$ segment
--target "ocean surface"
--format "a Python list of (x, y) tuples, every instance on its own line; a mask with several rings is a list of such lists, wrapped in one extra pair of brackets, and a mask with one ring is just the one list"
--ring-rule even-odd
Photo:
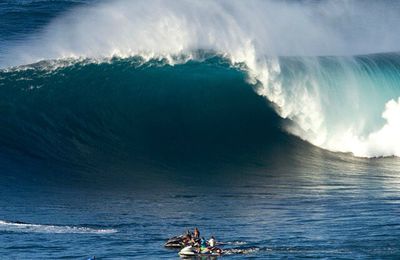
[(115, 1), (77, 0), (3, 0), (0, 4), (0, 259), (102, 259), (179, 259), (178, 251), (163, 247), (168, 238), (198, 227), (203, 237), (215, 236), (226, 253), (221, 259), (400, 259), (400, 60), (400, 4), (396, 1), (321, 1), (313, 0), (261, 1), (119, 0)]

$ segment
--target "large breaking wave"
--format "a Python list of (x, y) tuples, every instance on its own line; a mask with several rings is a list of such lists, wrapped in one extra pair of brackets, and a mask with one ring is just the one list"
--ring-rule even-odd
[[(81, 153), (87, 152), (83, 141), (101, 136), (111, 144), (135, 128), (145, 132), (155, 124), (148, 119), (139, 123), (139, 100), (128, 100), (126, 91), (131, 91), (131, 98), (137, 99), (139, 94), (163, 92), (162, 99), (177, 95), (179, 100), (190, 99), (194, 92), (183, 92), (182, 83), (171, 82), (171, 75), (193, 75), (192, 65), (197, 63), (195, 73), (209, 78), (207, 85), (222, 86), (221, 79), (228, 86), (208, 91), (222, 91), (226, 98), (217, 100), (234, 107), (238, 86), (246, 85), (272, 102), (277, 115), (292, 122), (283, 124), (285, 130), (317, 146), (334, 151), (348, 152), (365, 157), (400, 155), (400, 99), (400, 57), (397, 53), (400, 34), (397, 26), (400, 22), (399, 5), (392, 1), (269, 1), (114, 1), (74, 10), (55, 20), (40, 33), (3, 51), (0, 61), (4, 68), (43, 61), (32, 68), (22, 67), (4, 69), (0, 74), (3, 100), (5, 126), (2, 133), (3, 142), (9, 148), (15, 128), (19, 131), (29, 129), (15, 126), (6, 120), (25, 124), (32, 119), (20, 117), (41, 106), (44, 114), (34, 113), (39, 121), (29, 122), (40, 130), (29, 130), (30, 136), (27, 141), (40, 140), (37, 146), (50, 143), (61, 153), (68, 153), (68, 146), (57, 147), (60, 138), (70, 138), (71, 147), (80, 147)], [(266, 130), (258, 122), (272, 118), (261, 119), (262, 112), (241, 125), (252, 130)], [(148, 92), (140, 88), (144, 81), (156, 80), (169, 86)], [(259, 109), (257, 101), (249, 96), (239, 107), (242, 112), (248, 109), (253, 112)], [(182, 118), (165, 122), (171, 133), (178, 133), (183, 126), (176, 126)], [(86, 105), (80, 111), (97, 110), (81, 116), (74, 103), (66, 104), (66, 97), (77, 101), (77, 106)], [(126, 117), (125, 122), (136, 121), (131, 127), (114, 122), (115, 115)], [(17, 101), (27, 110), (23, 113), (11, 114)], [(50, 139), (42, 140), (43, 124), (52, 135)], [(219, 122), (227, 113), (221, 113), (212, 105)], [(140, 140), (121, 138), (135, 147)], [(148, 118), (151, 105), (146, 103), (144, 115)], [(131, 90), (114, 87), (123, 84), (131, 86)], [(194, 79), (186, 88), (193, 88)], [(211, 118), (214, 113), (203, 113)], [(126, 110), (135, 111), (127, 116)], [(232, 83), (233, 78), (242, 83)], [(53, 66), (66, 65), (58, 69)], [(154, 113), (150, 118), (160, 116)], [(66, 125), (60, 131), (60, 124)], [(191, 125), (189, 132), (196, 128)], [(18, 97), (25, 96), (21, 102)], [(173, 116), (176, 111), (169, 110)], [(234, 128), (241, 129), (237, 123)]]

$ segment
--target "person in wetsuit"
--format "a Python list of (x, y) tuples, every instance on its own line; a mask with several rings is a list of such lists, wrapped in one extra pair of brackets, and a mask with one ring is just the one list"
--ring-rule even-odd
[(209, 251), (207, 246), (207, 242), (203, 236), (200, 241), (200, 251), (201, 253), (205, 253)]

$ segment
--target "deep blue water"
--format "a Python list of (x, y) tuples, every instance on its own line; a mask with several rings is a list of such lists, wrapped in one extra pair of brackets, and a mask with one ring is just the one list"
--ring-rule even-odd
[[(162, 245), (166, 238), (198, 225), (204, 235), (214, 234), (221, 241), (234, 243), (225, 247), (247, 250), (247, 257), (265, 259), (299, 258), (360, 259), (396, 259), (399, 255), (399, 226), (398, 221), (399, 209), (398, 172), (386, 168), (398, 168), (399, 164), (390, 159), (374, 161), (348, 161), (342, 158), (331, 158), (320, 155), (312, 167), (292, 162), (274, 165), (235, 167), (218, 170), (180, 172), (175, 169), (173, 174), (181, 174), (179, 179), (164, 177), (164, 183), (142, 185), (142, 189), (134, 187), (132, 178), (123, 184), (89, 187), (76, 181), (69, 185), (19, 185), (19, 180), (8, 182), (9, 186), (1, 190), (1, 213), (3, 219), (46, 225), (58, 225), (52, 230), (45, 226), (34, 228), (18, 228), (1, 224), (2, 255), (6, 258), (65, 258), (82, 259), (91, 254), (106, 259), (135, 257), (142, 258), (177, 258), (176, 251), (164, 249)], [(67, 229), (72, 226), (91, 228), (82, 232)], [(240, 259), (244, 255), (232, 255), (225, 258)], [(202, 178), (191, 178), (190, 174), (202, 175)], [(223, 180), (216, 184), (215, 178)]]
[[(339, 153), (321, 149), (288, 132), (291, 126), (296, 126), (301, 121), (281, 118), (278, 107), (256, 92), (261, 85), (251, 83), (245, 70), (231, 64), (223, 55), (202, 50), (198, 53), (201, 58), (170, 65), (166, 59), (145, 60), (140, 57), (106, 59), (100, 62), (88, 59), (51, 61), (44, 61), (27, 66), (0, 69), (0, 254), (2, 259), (85, 259), (94, 255), (99, 259), (178, 259), (177, 251), (162, 247), (167, 238), (198, 226), (204, 237), (215, 235), (229, 253), (221, 258), (234, 259), (250, 258), (255, 259), (400, 259), (400, 161), (398, 157), (360, 158), (348, 153)], [(302, 58), (281, 57), (283, 84), (296, 88), (296, 82), (317, 78), (326, 89), (326, 103), (338, 108), (330, 110), (326, 114), (341, 114), (348, 122), (365, 120), (365, 124), (375, 130), (377, 120), (357, 118), (357, 113), (368, 111), (372, 114), (383, 112), (375, 106), (400, 95), (400, 62), (396, 52), (355, 57), (354, 67), (342, 66), (343, 60), (330, 57), (319, 57), (315, 71)], [(99, 1), (65, 1), (4, 1), (0, 3), (0, 62), (8, 56), (4, 53), (11, 47), (31, 40), (56, 19), (72, 10), (94, 5)], [(351, 97), (331, 98), (347, 92), (347, 88), (339, 89), (349, 78), (366, 89), (364, 98), (370, 103), (356, 103)], [(342, 109), (354, 112), (348, 119)], [(336, 116), (328, 129), (335, 129)], [(344, 68), (354, 73), (348, 78)], [(345, 107), (350, 102), (355, 107)]]

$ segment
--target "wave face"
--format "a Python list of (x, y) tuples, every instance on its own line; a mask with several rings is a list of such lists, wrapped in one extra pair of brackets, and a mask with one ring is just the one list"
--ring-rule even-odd
[(281, 120), (264, 98), (258, 95), (248, 83), (246, 73), (231, 67), (227, 61), (218, 57), (210, 58), (199, 62), (192, 61), (184, 64), (172, 66), (163, 61), (156, 60), (145, 62), (140, 58), (124, 59), (116, 59), (106, 63), (79, 62), (57, 68), (48, 62), (14, 70), (0, 72), (1, 112), (0, 146), (3, 154), (10, 155), (14, 158), (28, 157), (47, 164), (57, 163), (57, 167), (75, 166), (94, 171), (101, 168), (105, 169), (111, 165), (123, 165), (127, 162), (135, 162), (147, 160), (159, 161), (164, 159), (169, 161), (192, 160), (207, 161), (214, 156), (222, 156), (237, 152), (241, 153), (260, 146), (266, 146), (281, 142), (286, 138), (281, 129)]
[[(319, 147), (333, 151), (348, 152), (361, 157), (400, 156), (399, 118), (400, 114), (400, 58), (398, 54), (400, 5), (392, 1), (367, 2), (361, 1), (159, 1), (113, 1), (74, 9), (56, 18), (47, 26), (22, 41), (10, 41), (1, 52), (0, 63), (4, 69), (0, 75), (2, 98), (2, 118), (4, 122), (0, 141), (5, 150), (40, 157), (55, 157), (66, 162), (78, 162), (77, 155), (104, 156), (117, 153), (116, 158), (127, 158), (118, 154), (142, 154), (146, 151), (168, 151), (175, 148), (184, 154), (184, 147), (194, 142), (199, 150), (206, 150), (217, 143), (240, 147), (244, 144), (269, 145), (276, 135), (287, 138), (282, 129)], [(250, 93), (254, 88), (259, 97)], [(32, 66), (20, 66), (38, 62)]]

